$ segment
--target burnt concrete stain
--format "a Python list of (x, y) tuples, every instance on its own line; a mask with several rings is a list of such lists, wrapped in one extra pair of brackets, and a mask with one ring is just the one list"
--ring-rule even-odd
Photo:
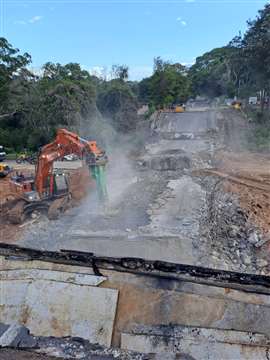
[(161, 261), (152, 261), (139, 258), (130, 258), (100, 257), (96, 256), (92, 253), (66, 250), (62, 250), (58, 252), (50, 251), (44, 251), (16, 246), (10, 244), (0, 243), (0, 255), (6, 256), (10, 259), (20, 259), (35, 260), (72, 265), (76, 265), (93, 268), (95, 273), (99, 275), (103, 273), (101, 269), (130, 273), (157, 278), (162, 278), (166, 280), (183, 281), (190, 281), (195, 283), (210, 284), (214, 286), (229, 288), (236, 288), (244, 291), (265, 294), (270, 294), (270, 277), (268, 276), (250, 274), (228, 271), (207, 268), (196, 266), (172, 263)]

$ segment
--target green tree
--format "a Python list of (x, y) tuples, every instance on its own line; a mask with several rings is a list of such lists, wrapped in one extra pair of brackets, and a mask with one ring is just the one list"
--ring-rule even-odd
[(112, 68), (112, 77), (118, 79), (122, 80), (123, 81), (127, 80), (129, 76), (129, 70), (128, 66), (124, 65), (113, 65)]
[(136, 128), (138, 119), (137, 114), (137, 107), (138, 109), (137, 99), (130, 86), (130, 84), (124, 82), (120, 79), (114, 79), (108, 82), (104, 82), (100, 87), (98, 92), (97, 105), (99, 110), (103, 116), (111, 122), (114, 128), (118, 131), (126, 133)]
[(189, 76), (192, 83), (193, 91), (195, 94), (202, 95), (206, 95), (211, 97), (215, 97), (223, 95), (227, 95), (231, 97), (236, 95), (238, 78), (238, 71), (233, 71), (232, 62), (232, 58), (234, 55), (236, 48), (232, 45), (214, 49), (212, 51), (208, 52), (197, 58), (195, 64), (189, 69)]
[(20, 54), (20, 51), (12, 46), (3, 36), (0, 40), (0, 113), (6, 112), (9, 108), (8, 104), (10, 95), (10, 85), (14, 78), (29, 76), (30, 74), (25, 67), (31, 62), (31, 57), (28, 53)]
[(140, 93), (139, 97), (142, 102), (146, 102), (152, 104), (157, 107), (165, 107), (172, 104), (182, 103), (186, 101), (190, 95), (190, 91), (191, 89), (186, 67), (178, 63), (174, 64), (164, 61), (160, 57), (154, 58), (154, 72), (152, 76), (143, 80), (142, 81), (139, 86)]
[(260, 11), (256, 19), (248, 22), (248, 29), (243, 39), (243, 45), (245, 54), (251, 74), (251, 78), (253, 83), (261, 93), (262, 97), (261, 102), (263, 111), (264, 107), (264, 103), (265, 96), (270, 94), (270, 69), (269, 65), (270, 61), (270, 39), (269, 35), (270, 23), (270, 5), (268, 4)]

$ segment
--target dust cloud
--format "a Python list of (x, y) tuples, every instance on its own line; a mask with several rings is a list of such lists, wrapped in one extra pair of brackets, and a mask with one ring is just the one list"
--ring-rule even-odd
[[(100, 116), (91, 121), (91, 125), (86, 129), (81, 129), (82, 133), (87, 134), (87, 139), (97, 141), (98, 146), (104, 149), (108, 157), (109, 161), (106, 167), (106, 179), (108, 194), (108, 206), (110, 207), (118, 205), (123, 199), (124, 194), (129, 186), (137, 182), (136, 172), (133, 165), (130, 155), (137, 149), (137, 137), (139, 135), (135, 132), (131, 134), (121, 134), (116, 131), (111, 124), (111, 120), (107, 118), (106, 119)], [(90, 195), (92, 203), (94, 196)]]

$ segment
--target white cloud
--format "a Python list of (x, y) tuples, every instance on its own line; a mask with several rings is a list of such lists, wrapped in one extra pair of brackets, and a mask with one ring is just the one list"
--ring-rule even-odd
[[(134, 81), (136, 80), (140, 80), (144, 78), (152, 75), (153, 71), (153, 66), (142, 65), (140, 66), (129, 66), (129, 79)], [(112, 79), (111, 66), (95, 66), (89, 67), (91, 68), (82, 65), (82, 68), (86, 69), (90, 74), (98, 77), (103, 79), (110, 80)]]
[(14, 21), (14, 24), (19, 25), (24, 25), (31, 24), (35, 23), (39, 21), (43, 18), (43, 16), (37, 15), (31, 18), (32, 19), (24, 20), (18, 20)]
[(44, 71), (42, 67), (40, 66), (31, 66), (27, 68), (30, 70), (29, 71), (35, 75), (36, 76), (41, 77), (43, 75)]
[(22, 20), (18, 20), (14, 21), (14, 24), (19, 25), (25, 25), (28, 23), (26, 21)]
[(195, 58), (194, 60), (185, 62), (179, 62), (184, 66), (189, 67), (195, 64)]
[[(107, 78), (107, 71), (106, 67), (100, 66), (93, 66), (93, 67), (89, 69), (89, 71), (91, 75), (96, 76), (102, 78), (104, 77)], [(81, 67), (85, 68), (84, 66)]]
[(34, 23), (40, 21), (42, 18), (43, 17), (38, 15), (33, 17), (29, 20), (29, 23)]
[(180, 23), (183, 27), (187, 26), (187, 22), (184, 20), (183, 19), (183, 18), (179, 16), (180, 17), (177, 17), (176, 21), (180, 22)]

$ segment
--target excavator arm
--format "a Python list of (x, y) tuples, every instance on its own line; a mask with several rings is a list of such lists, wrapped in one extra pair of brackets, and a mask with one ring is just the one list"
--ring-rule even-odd
[(40, 198), (50, 195), (52, 184), (48, 183), (52, 177), (54, 160), (55, 161), (62, 158), (66, 155), (74, 153), (81, 157), (85, 158), (91, 172), (97, 183), (98, 191), (101, 196), (106, 197), (106, 187), (102, 178), (104, 174), (104, 168), (107, 162), (107, 158), (103, 150), (99, 149), (95, 141), (88, 141), (65, 129), (59, 129), (55, 139), (52, 143), (45, 145), (41, 150), (38, 158), (35, 181), (36, 190), (39, 194)]

